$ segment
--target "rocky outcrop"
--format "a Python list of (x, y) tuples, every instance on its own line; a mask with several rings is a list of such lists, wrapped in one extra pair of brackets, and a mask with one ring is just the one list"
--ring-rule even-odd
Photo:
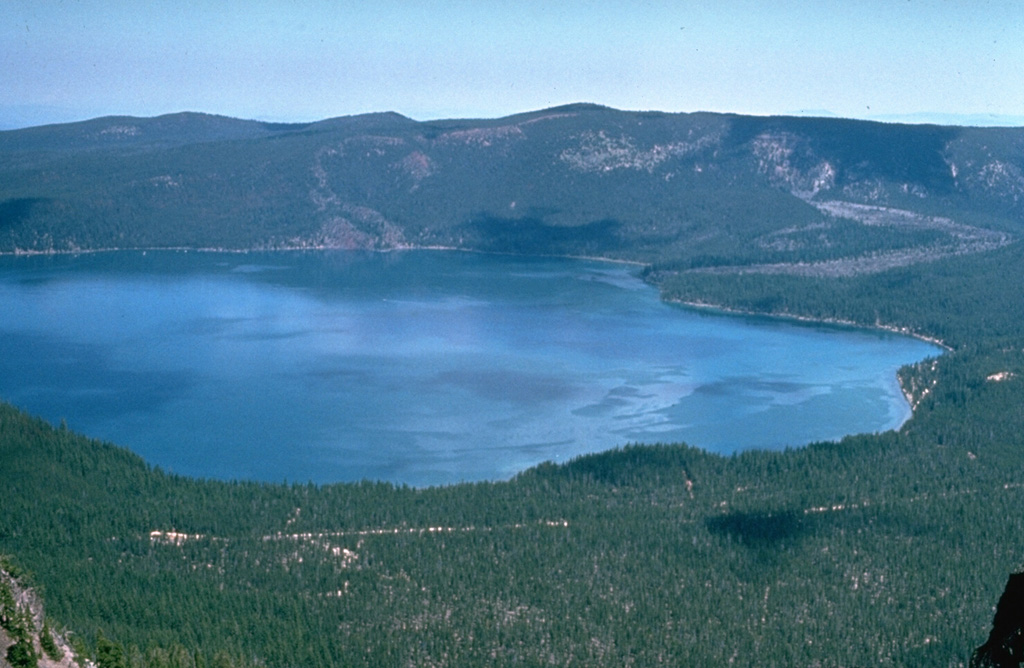
[(970, 664), (971, 668), (1016, 668), (1024, 664), (1024, 573), (1017, 573), (1010, 576), (999, 602), (993, 621), (993, 627), (987, 641), (974, 652)]
[(34, 590), (25, 586), (6, 570), (0, 568), (0, 667), (34, 665), (40, 668), (81, 668), (65, 638), (53, 632), (46, 622), (42, 603)]

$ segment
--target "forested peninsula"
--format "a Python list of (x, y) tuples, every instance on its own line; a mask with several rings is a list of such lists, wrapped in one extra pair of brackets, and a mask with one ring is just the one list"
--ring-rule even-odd
[[(373, 482), (316, 486), (194, 480), (162, 472), (128, 451), (0, 405), (0, 552), (5, 576), (0, 582), (0, 652), (12, 666), (90, 658), (102, 666), (842, 665), (959, 666), (985, 640), (1005, 578), (1024, 564), (1024, 376), (1024, 129), (903, 125), (829, 119), (623, 112), (592, 105), (573, 105), (500, 119), (418, 122), (393, 114), (372, 114), (299, 125), (270, 124), (196, 114), (96, 120), (0, 133), (0, 252), (10, 254), (153, 248), (246, 250), (456, 248), (485, 252), (585, 256), (638, 262), (666, 299), (770, 315), (851, 322), (940, 340), (949, 352), (899, 372), (915, 415), (900, 430), (789, 450), (718, 456), (681, 444), (634, 446), (526, 470), (511, 480), (418, 489)], [(28, 591), (43, 600), (46, 614), (28, 611)]]

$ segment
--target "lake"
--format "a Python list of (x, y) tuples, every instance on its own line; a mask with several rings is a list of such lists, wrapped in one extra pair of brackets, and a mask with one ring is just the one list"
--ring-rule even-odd
[(545, 460), (560, 461), (630, 443), (683, 442), (723, 454), (751, 448), (773, 449), (898, 428), (911, 414), (895, 378), (898, 367), (942, 352), (934, 345), (889, 333), (697, 312), (661, 302), (634, 265), (433, 251), (222, 253), (152, 251), (0, 258), (0, 397), (37, 416), (130, 448), (164, 470), (197, 477), (326, 483), (370, 479), (420, 486), (505, 478)]

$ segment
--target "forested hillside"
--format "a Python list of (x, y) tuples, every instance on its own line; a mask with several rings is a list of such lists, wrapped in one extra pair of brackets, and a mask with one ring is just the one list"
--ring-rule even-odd
[(0, 405), (0, 552), (43, 590), (49, 619), (72, 632), (78, 652), (111, 666), (607, 665), (959, 666), (984, 639), (1006, 575), (1024, 566), (1024, 330), (1024, 258), (1021, 254), (1024, 130), (915, 127), (831, 120), (625, 113), (580, 105), (499, 120), (420, 123), (385, 113), (296, 127), (191, 116), (103, 120), (0, 134), (0, 244), (9, 252), (129, 246), (260, 247), (328, 246), (386, 248), (439, 245), (498, 251), (585, 254), (640, 260), (668, 299), (747, 311), (884, 326), (943, 340), (951, 352), (900, 372), (915, 415), (899, 432), (857, 436), (789, 451), (716, 456), (679, 444), (632, 447), (526, 471), (510, 481), (416, 489), (371, 482), (320, 486), (190, 480), (155, 470), (134, 455)]
[(912, 126), (829, 119), (623, 112), (591, 105), (573, 105), (500, 119), (416, 122), (393, 113), (332, 119), (307, 125), (275, 125), (188, 113), (154, 118), (105, 118), (74, 124), (0, 132), (0, 253), (155, 247), (286, 248), (327, 247), (383, 249), (434, 245), (506, 252), (605, 256), (663, 263), (666, 267), (793, 273), (792, 263), (811, 264), (813, 274), (860, 274), (1002, 247), (1014, 236), (1024, 211), (1024, 129)]

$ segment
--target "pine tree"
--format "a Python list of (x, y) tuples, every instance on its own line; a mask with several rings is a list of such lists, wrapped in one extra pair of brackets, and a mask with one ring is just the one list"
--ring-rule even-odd
[(58, 661), (63, 657), (63, 652), (58, 646), (54, 640), (48, 621), (44, 619), (43, 626), (39, 636), (41, 648), (44, 652), (51, 660)]
[(97, 637), (96, 646), (96, 661), (99, 668), (128, 668), (123, 648), (120, 644), (108, 639), (100, 632)]
[(6, 659), (12, 668), (35, 668), (38, 664), (38, 658), (30, 641), (25, 638), (19, 638), (17, 642), (10, 646), (6, 654)]

